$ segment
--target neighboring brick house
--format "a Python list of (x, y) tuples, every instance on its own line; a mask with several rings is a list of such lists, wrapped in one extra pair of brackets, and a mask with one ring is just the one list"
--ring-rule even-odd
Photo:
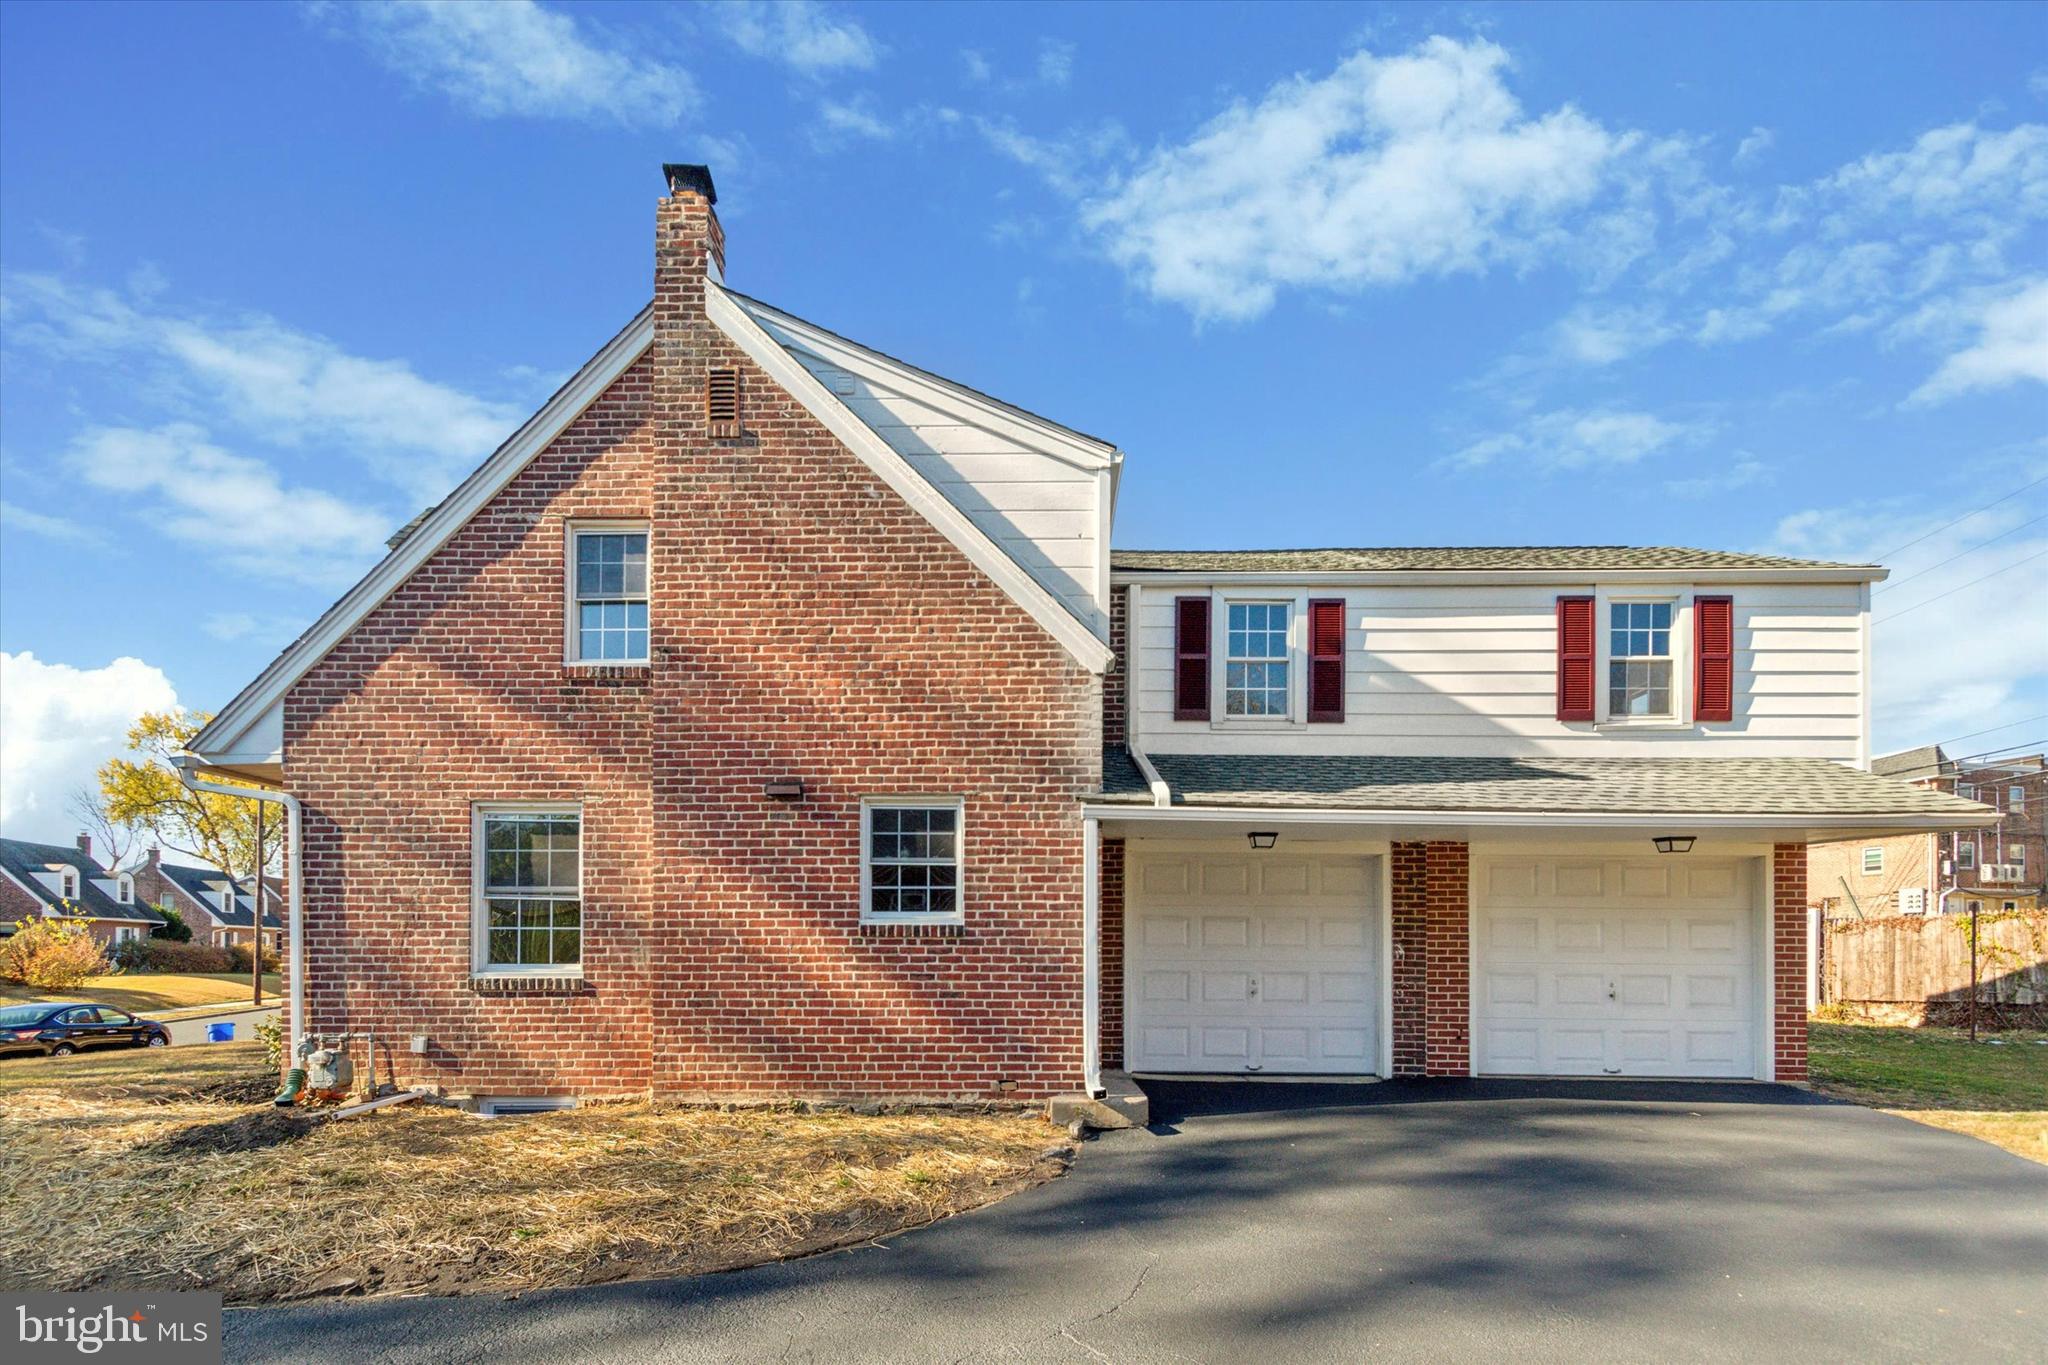
[(1968, 830), (1816, 844), (1808, 851), (1811, 902), (1830, 918), (1867, 918), (1898, 914), (2037, 909), (2040, 905), (2048, 856), (2048, 764), (2043, 755), (1953, 757), (1933, 744), (1875, 758), (1871, 771), (1978, 802), (1999, 812), (1996, 823)]
[[(138, 893), (145, 902), (160, 909), (167, 904), (176, 910), (192, 933), (192, 941), (222, 946), (248, 943), (256, 931), (253, 890), (247, 882), (240, 881), (215, 868), (162, 862), (160, 849), (152, 848), (145, 863), (133, 870)], [(266, 908), (262, 918), (262, 937), (267, 948), (282, 950), (284, 929), (278, 892), (266, 882)]]
[(108, 948), (122, 941), (145, 936), (162, 921), (138, 894), (133, 874), (108, 870), (93, 857), (91, 836), (81, 833), (73, 848), (0, 838), (0, 929), (11, 935), (16, 922), (33, 918), (61, 919), (81, 923)]
[(1862, 664), (1872, 567), (1673, 549), (1576, 548), (1110, 555), (1119, 450), (728, 289), (709, 172), (673, 165), (657, 212), (654, 301), (193, 740), (189, 781), (215, 771), (275, 788), (298, 824), (289, 877), (303, 895), (297, 1030), (407, 1037), (398, 1078), (478, 1096), (1044, 1095), (1098, 1083), (1102, 1065), (1179, 1073), (1454, 1074), (1507, 1071), (1803, 1078), (1805, 846), (1817, 829), (1879, 835), (1980, 823), (1981, 807), (1852, 770), (1868, 744)]

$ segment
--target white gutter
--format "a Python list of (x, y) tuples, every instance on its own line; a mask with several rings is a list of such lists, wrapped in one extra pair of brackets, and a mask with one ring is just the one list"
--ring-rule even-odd
[(1150, 787), (1154, 808), (1167, 809), (1172, 805), (1170, 788), (1160, 775), (1148, 756), (1134, 743), (1127, 743), (1127, 750)]
[(1083, 936), (1083, 1055), (1084, 1089), (1090, 1099), (1101, 1098), (1105, 1092), (1101, 1079), (1100, 992), (1099, 820), (1088, 816), (1083, 822)]
[[(186, 753), (171, 759), (183, 784), (190, 790), (232, 797), (275, 802), (284, 806), (288, 817), (288, 959), (284, 964), (288, 985), (288, 1029), (284, 1051), (286, 1059), (296, 1059), (304, 1031), (304, 985), (302, 811), (298, 799), (281, 790), (248, 786), (229, 786), (211, 782), (197, 773), (204, 760)], [(260, 915), (263, 908), (258, 904), (257, 941), (260, 951)]]
[(1082, 806), (1084, 818), (1120, 820), (1164, 819), (1218, 822), (1259, 821), (1316, 824), (1465, 825), (1488, 827), (1644, 828), (1690, 826), (1709, 829), (1771, 827), (1798, 827), (1905, 832), (1980, 827), (1997, 819), (1944, 816), (1888, 816), (1880, 814), (1796, 814), (1784, 813), (1712, 814), (1657, 812), (1606, 813), (1504, 812), (1384, 810), (1271, 806), (1234, 807), (1180, 806), (1166, 810), (1133, 804), (1089, 803)]

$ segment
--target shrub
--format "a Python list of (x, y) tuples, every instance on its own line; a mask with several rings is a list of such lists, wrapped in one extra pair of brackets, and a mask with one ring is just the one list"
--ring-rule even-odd
[(282, 1010), (265, 1019), (256, 1029), (256, 1036), (263, 1044), (267, 1062), (274, 1070), (282, 1065), (284, 1046), (284, 1028)]
[(109, 968), (101, 945), (83, 925), (41, 918), (18, 921), (12, 936), (0, 943), (0, 978), (41, 989), (68, 989), (93, 976), (104, 974)]
[[(236, 943), (227, 948), (232, 964), (229, 970), (247, 975), (251, 970), (251, 947), (244, 943)], [(280, 966), (278, 954), (273, 948), (265, 947), (263, 951), (263, 972), (274, 973), (278, 971)]]
[(150, 937), (161, 941), (180, 942), (191, 942), (192, 932), (180, 913), (168, 903), (167, 897), (165, 903), (154, 907), (154, 912), (163, 918), (164, 923), (152, 928)]
[(151, 938), (135, 939), (117, 946), (114, 953), (116, 963), (131, 971), (164, 973), (227, 973), (234, 969), (232, 956), (228, 949), (210, 944), (177, 942)]

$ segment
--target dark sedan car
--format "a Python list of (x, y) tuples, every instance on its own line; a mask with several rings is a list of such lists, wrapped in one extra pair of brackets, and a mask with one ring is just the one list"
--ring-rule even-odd
[(164, 1025), (110, 1006), (67, 1002), (55, 1002), (0, 1007), (0, 1054), (33, 1051), (61, 1057), (91, 1048), (168, 1046), (171, 1040)]

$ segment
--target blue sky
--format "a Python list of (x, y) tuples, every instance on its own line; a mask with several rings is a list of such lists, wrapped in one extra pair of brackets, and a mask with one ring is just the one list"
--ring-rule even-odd
[(1964, 751), (2048, 736), (2048, 666), (2048, 400), (2048, 29), (2038, 7), (628, 6), (28, 5), (0, 8), (0, 821), (10, 834), (64, 836), (64, 802), (141, 706), (218, 707), (380, 553), (383, 536), (449, 487), (646, 300), (660, 161), (707, 160), (718, 179), (734, 287), (1122, 445), (1128, 457), (1117, 539), (1125, 547), (1634, 541), (1887, 558), (1899, 583), (1876, 598), (1879, 749), (1969, 735)]

